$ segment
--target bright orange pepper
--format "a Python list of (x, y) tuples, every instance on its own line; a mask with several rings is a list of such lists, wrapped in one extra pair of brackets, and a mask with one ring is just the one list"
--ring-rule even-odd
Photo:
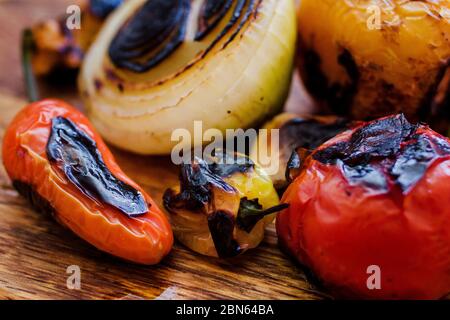
[[(29, 197), (35, 206), (48, 209), (60, 223), (66, 226), (79, 236), (101, 250), (129, 261), (144, 264), (156, 264), (170, 251), (173, 243), (173, 237), (169, 221), (146, 192), (129, 178), (119, 167), (110, 151), (88, 120), (82, 113), (64, 102), (56, 100), (44, 100), (29, 105), (19, 112), (6, 131), (3, 144), (3, 161), (7, 172), (14, 184), (22, 194)], [(68, 119), (93, 140), (108, 170), (113, 176), (139, 193), (147, 212), (132, 216), (126, 214), (116, 207), (89, 196), (73, 183), (61, 167), (48, 159), (47, 146), (52, 129), (52, 120), (57, 117)]]

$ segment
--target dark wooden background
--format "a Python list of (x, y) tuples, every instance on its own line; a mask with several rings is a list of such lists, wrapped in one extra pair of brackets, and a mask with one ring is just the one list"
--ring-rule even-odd
[[(63, 228), (46, 215), (41, 215), (33, 211), (11, 186), (2, 166), (0, 164), (0, 298), (15, 299), (208, 299), (316, 299), (325, 297), (309, 285), (300, 269), (280, 252), (273, 226), (269, 228), (266, 239), (260, 247), (232, 261), (223, 261), (200, 256), (176, 244), (171, 254), (158, 266), (148, 267), (129, 264), (105, 255)], [(20, 35), (23, 28), (43, 19), (64, 14), (66, 7), (75, 1), (33, 0), (0, 1), (0, 138), (13, 115), (26, 103), (20, 64)], [(176, 170), (168, 164), (170, 159), (163, 158), (135, 157), (116, 150), (116, 156), (125, 171), (150, 192), (155, 199), (161, 199), (162, 192), (176, 181)], [(66, 99), (80, 107), (74, 86), (41, 84), (46, 95)], [(67, 275), (66, 270), (69, 265), (78, 265), (81, 269), (81, 290), (69, 290), (66, 286)], [(297, 79), (287, 108), (307, 110), (310, 106), (301, 93)]]

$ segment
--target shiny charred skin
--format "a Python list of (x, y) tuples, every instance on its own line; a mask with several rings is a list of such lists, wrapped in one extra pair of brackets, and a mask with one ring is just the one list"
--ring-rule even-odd
[(85, 54), (101, 27), (107, 16), (121, 4), (125, 0), (85, 0), (80, 2), (79, 6), (81, 9), (80, 29), (69, 29), (67, 26), (68, 17), (66, 16), (60, 19), (50, 19), (40, 23), (32, 27), (32, 32), (34, 43), (34, 49), (32, 63), (34, 72), (38, 76), (44, 76), (49, 75), (58, 70), (76, 70), (80, 67)]
[[(275, 165), (279, 169), (275, 173), (269, 175), (275, 187), (279, 192), (283, 192), (287, 186), (291, 181), (291, 171), (296, 170), (301, 160), (297, 157), (298, 153), (302, 153), (303, 157), (311, 152), (323, 143), (356, 124), (356, 123), (337, 116), (325, 116), (287, 113), (283, 113), (278, 115), (265, 125), (263, 128), (268, 130), (267, 143), (262, 145), (258, 140), (252, 147), (251, 154), (252, 159), (258, 159), (258, 152), (267, 152), (264, 154), (270, 154), (271, 162), (266, 166), (260, 165), (267, 172), (271, 172), (268, 168)], [(272, 148), (272, 138), (271, 133), (273, 129), (279, 129), (279, 148)], [(272, 152), (265, 151), (260, 149), (265, 147)], [(259, 139), (263, 139), (260, 135)]]
[[(368, 120), (402, 111), (411, 121), (426, 121), (437, 131), (447, 133), (450, 116), (449, 110), (450, 102), (450, 5), (447, 0), (427, 1), (362, 1), (302, 0), (298, 9), (299, 57), (301, 74), (307, 88), (316, 99), (335, 113), (358, 120)], [(380, 24), (378, 29), (376, 16), (380, 7)]]
[(296, 31), (295, 7), (292, 0), (204, 0), (200, 1), (172, 0), (132, 0), (125, 3), (111, 15), (86, 57), (79, 79), (79, 87), (90, 119), (105, 139), (119, 148), (141, 154), (168, 155), (177, 142), (171, 140), (172, 131), (180, 128), (193, 131), (194, 120), (202, 119), (204, 129), (215, 128), (223, 131), (234, 128), (247, 128), (261, 123), (267, 118), (281, 110), (289, 90), (295, 53)]
[(27, 106), (19, 113), (8, 127), (3, 142), (3, 162), (7, 172), (17, 190), (29, 200), (38, 210), (52, 213), (56, 220), (99, 249), (126, 260), (143, 264), (156, 264), (170, 251), (173, 241), (173, 236), (168, 220), (149, 196), (119, 168), (110, 151), (84, 115), (64, 102), (55, 100), (44, 100)]
[[(307, 268), (335, 295), (341, 297), (377, 299), (438, 299), (450, 292), (450, 209), (446, 196), (450, 191), (450, 141), (423, 125), (412, 125), (401, 115), (384, 118), (362, 125), (341, 134), (322, 145), (306, 161), (299, 176), (289, 187), (281, 200), (290, 207), (277, 216), (277, 231), (281, 246)], [(367, 286), (370, 266), (378, 266), (381, 271), (381, 290), (370, 290)]]
[(212, 159), (204, 160), (196, 158), (192, 164), (185, 164), (181, 166), (180, 179), (180, 186), (166, 191), (164, 195), (164, 204), (166, 209), (170, 214), (171, 221), (175, 236), (179, 241), (194, 251), (204, 255), (223, 258), (231, 258), (241, 254), (249, 249), (257, 247), (264, 237), (265, 227), (273, 221), (275, 213), (284, 208), (286, 205), (279, 205), (279, 198), (270, 180), (260, 168), (247, 157), (237, 154), (218, 152)]

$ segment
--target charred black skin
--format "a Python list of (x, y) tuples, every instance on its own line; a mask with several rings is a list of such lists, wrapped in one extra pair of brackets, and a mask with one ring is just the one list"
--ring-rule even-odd
[(299, 147), (311, 150), (315, 149), (325, 142), (334, 137), (338, 134), (346, 130), (350, 127), (350, 123), (348, 120), (341, 118), (336, 119), (336, 121), (332, 123), (322, 123), (313, 119), (303, 119), (297, 118), (289, 121), (280, 128), (280, 139), (285, 145), (285, 143), (289, 144), (290, 148), (294, 149)]
[[(254, 169), (254, 164), (248, 157), (237, 156), (233, 153), (221, 153), (215, 155), (216, 161), (209, 163), (201, 159), (195, 158), (192, 164), (185, 164), (181, 166), (180, 175), (180, 193), (177, 194), (171, 189), (166, 190), (163, 197), (163, 204), (167, 211), (173, 214), (177, 214), (177, 210), (183, 209), (202, 214), (208, 214), (208, 225), (217, 252), (220, 258), (230, 258), (240, 254), (242, 251), (235, 239), (233, 234), (236, 224), (245, 231), (249, 233), (259, 221), (267, 215), (277, 212), (287, 207), (285, 204), (263, 210), (257, 199), (249, 200), (246, 198), (241, 199), (238, 215), (236, 219), (232, 213), (219, 210), (212, 213), (205, 212), (205, 206), (213, 200), (213, 191), (219, 189), (233, 194), (237, 191), (223, 179), (237, 173), (247, 173)], [(227, 162), (232, 156), (234, 160), (232, 163)]]
[(237, 154), (233, 154), (225, 152), (218, 153), (214, 152), (215, 156), (219, 158), (219, 162), (214, 162), (214, 161), (209, 164), (209, 168), (211, 172), (223, 178), (231, 176), (236, 173), (247, 173), (254, 169), (255, 164), (253, 162), (250, 158)]
[[(163, 196), (163, 204), (166, 209), (173, 214), (176, 214), (177, 209), (186, 209), (195, 212), (201, 213), (205, 206), (212, 201), (212, 193), (215, 188), (232, 193), (237, 192), (234, 188), (224, 181), (220, 173), (228, 175), (238, 172), (246, 172), (250, 168), (245, 164), (227, 165), (227, 169), (220, 168), (225, 165), (218, 165), (214, 162), (209, 164), (205, 161), (201, 159), (197, 159), (191, 164), (185, 164), (181, 166), (180, 175), (180, 193), (176, 194), (172, 189), (167, 189)], [(233, 233), (235, 226), (234, 218), (232, 214), (224, 211), (218, 211), (208, 215), (208, 225), (217, 253), (220, 258), (230, 258), (239, 255), (242, 251), (238, 244), (234, 238)]]
[(170, 189), (165, 192), (164, 201), (166, 208), (170, 211), (176, 208), (184, 208), (195, 211), (202, 209), (204, 205), (210, 202), (212, 197), (213, 188), (218, 188), (227, 192), (235, 192), (235, 189), (222, 179), (232, 175), (237, 172), (246, 173), (254, 168), (254, 163), (249, 159), (245, 157), (234, 157), (232, 162), (227, 162), (231, 156), (227, 153), (222, 153), (217, 155), (222, 163), (214, 162), (209, 163), (201, 159), (195, 159), (192, 164), (182, 164), (179, 177), (181, 193), (175, 196)]
[(339, 165), (344, 175), (350, 183), (363, 185), (368, 188), (375, 190), (387, 190), (387, 177), (391, 178), (401, 189), (405, 193), (409, 191), (423, 176), (429, 166), (436, 160), (450, 154), (450, 145), (445, 139), (440, 140), (424, 135), (415, 134), (421, 125), (414, 125), (408, 122), (403, 114), (384, 118), (370, 123), (357, 129), (351, 136), (349, 140), (340, 142), (317, 151), (312, 155), (313, 159), (328, 165)]
[(313, 96), (319, 100), (324, 101), (329, 105), (333, 107), (333, 111), (340, 115), (345, 116), (349, 114), (350, 107), (357, 92), (359, 83), (361, 76), (360, 72), (351, 52), (347, 49), (343, 48), (337, 57), (337, 61), (345, 70), (350, 80), (349, 84), (344, 86), (336, 83), (330, 83), (329, 79), (322, 70), (322, 60), (316, 51), (302, 44), (302, 39), (299, 39), (300, 45), (300, 54), (304, 62), (302, 76), (306, 87)]
[[(209, 164), (205, 161), (201, 159), (195, 159), (194, 164), (185, 164), (181, 166), (180, 175), (180, 194), (175, 194), (173, 190), (169, 189), (164, 193), (163, 200), (164, 208), (175, 215), (177, 209), (186, 209), (195, 212), (201, 213), (205, 206), (212, 201), (212, 195), (214, 188), (218, 188), (224, 191), (232, 193), (236, 191), (233, 187), (226, 183), (218, 173), (229, 174), (237, 172), (245, 172), (249, 169), (245, 164), (241, 166), (239, 164), (233, 165), (227, 165), (228, 169), (222, 169), (222, 165), (218, 165), (214, 163)], [(217, 253), (220, 258), (231, 258), (240, 254), (242, 250), (233, 235), (235, 225), (235, 221), (234, 217), (231, 213), (219, 210), (208, 215), (208, 225)]]
[(119, 6), (123, 3), (123, 0), (90, 0), (90, 6), (89, 6), (92, 13), (97, 17), (103, 19), (105, 18), (113, 11)]
[[(171, 55), (185, 40), (187, 22), (191, 5), (191, 0), (149, 0), (128, 20), (115, 36), (111, 43), (108, 51), (110, 59), (115, 66), (136, 73), (143, 73), (149, 71)], [(229, 33), (229, 37), (224, 43), (222, 49), (234, 40), (244, 26), (248, 22), (262, 0), (206, 0), (201, 10), (198, 23), (198, 28), (194, 41), (201, 41), (212, 32), (234, 6), (230, 20), (211, 43), (200, 55), (202, 59)]]
[(389, 117), (377, 120), (356, 130), (352, 135), (348, 142), (338, 143), (327, 149), (318, 151), (314, 156), (315, 159), (325, 163), (331, 163), (338, 159), (342, 160), (346, 164), (352, 165), (367, 164), (372, 158), (381, 157), (388, 157), (397, 153), (400, 149), (402, 142), (406, 140), (417, 130), (418, 126), (410, 124), (406, 119), (403, 114), (395, 116)]
[(142, 215), (148, 212), (148, 205), (142, 194), (137, 190), (115, 177), (109, 170), (103, 160), (102, 156), (98, 150), (95, 141), (69, 119), (62, 117), (55, 117), (52, 121), (51, 133), (47, 145), (47, 156), (50, 162), (62, 170), (69, 181), (75, 185), (82, 193), (98, 203), (110, 205), (130, 217)]
[[(210, 46), (206, 51), (207, 52), (223, 38), (236, 24), (241, 16), (244, 16), (239, 23), (238, 27), (236, 29), (225, 43), (224, 46), (225, 47), (232, 42), (241, 30), (244, 25), (249, 19), (251, 15), (255, 8), (257, 0), (236, 0), (236, 6), (231, 19), (219, 35), (213, 42)], [(247, 9), (244, 14), (244, 9), (247, 4)], [(258, 4), (262, 1), (260, 0)]]
[(287, 163), (285, 175), (287, 183), (290, 183), (297, 175), (303, 164), (307, 156), (315, 149), (338, 134), (348, 129), (352, 126), (353, 123), (343, 118), (337, 118), (333, 123), (323, 123), (314, 119), (304, 119), (296, 118), (289, 121), (280, 128), (280, 140), (283, 144), (283, 149), (293, 150)]
[[(109, 55), (113, 64), (120, 68), (124, 68), (137, 73), (141, 73), (146, 72), (160, 63), (169, 56), (181, 45), (185, 38), (187, 21), (191, 4), (191, 0), (151, 0), (146, 2), (126, 24), (122, 27), (114, 38), (109, 48)], [(142, 61), (145, 57), (146, 61)]]
[(208, 217), (208, 224), (218, 256), (221, 258), (231, 258), (236, 256), (243, 252), (242, 250), (237, 242), (234, 238), (233, 233), (235, 226), (234, 218), (232, 214), (225, 211), (220, 210), (215, 212)]
[[(307, 45), (306, 39), (299, 38), (299, 48), (298, 53), (301, 60), (301, 75), (308, 92), (325, 107), (325, 111), (330, 112), (343, 116), (352, 117), (352, 111), (359, 106), (352, 105), (360, 87), (365, 82), (369, 81), (365, 76), (365, 67), (357, 64), (351, 51), (342, 45), (336, 57), (336, 61), (347, 73), (349, 83), (344, 85), (332, 82), (322, 70), (322, 61), (320, 56), (315, 50), (313, 46)], [(434, 80), (430, 85), (420, 104), (416, 106), (417, 110), (408, 113), (408, 118), (415, 121), (419, 120), (428, 123), (433, 129), (442, 134), (446, 135), (449, 129), (450, 117), (450, 73), (450, 58), (440, 64)], [(392, 114), (392, 110), (398, 110), (399, 105), (408, 97), (392, 83), (380, 79), (377, 85), (383, 94), (378, 95), (373, 104), (373, 114), (366, 114), (364, 119), (356, 120), (370, 120), (382, 116)]]
[(180, 175), (180, 183), (181, 191), (179, 195), (174, 195), (171, 189), (167, 190), (164, 195), (164, 204), (169, 211), (172, 211), (177, 208), (185, 208), (189, 210), (196, 211), (201, 209), (212, 200), (212, 196), (213, 188), (218, 188), (227, 192), (233, 192), (236, 190), (224, 181), (221, 177), (212, 172), (209, 165), (202, 160), (197, 160), (196, 163), (190, 164), (185, 164), (181, 166)]
[(198, 30), (196, 34), (195, 40), (200, 41), (211, 32), (224, 17), (231, 7), (233, 3), (233, 0), (206, 0), (203, 5), (199, 18), (198, 24), (199, 24)]
[(436, 130), (445, 134), (447, 134), (449, 129), (450, 109), (450, 58), (446, 62), (441, 65), (437, 73), (435, 81), (430, 87), (421, 104), (418, 114), (420, 119), (424, 119)]

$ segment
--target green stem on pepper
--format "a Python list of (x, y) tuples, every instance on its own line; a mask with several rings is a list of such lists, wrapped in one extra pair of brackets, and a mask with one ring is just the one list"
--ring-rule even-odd
[(24, 29), (22, 36), (22, 64), (25, 83), (26, 90), (29, 101), (32, 102), (39, 100), (39, 96), (37, 86), (37, 82), (33, 71), (32, 62), (32, 58), (34, 47), (33, 35), (30, 29)]

